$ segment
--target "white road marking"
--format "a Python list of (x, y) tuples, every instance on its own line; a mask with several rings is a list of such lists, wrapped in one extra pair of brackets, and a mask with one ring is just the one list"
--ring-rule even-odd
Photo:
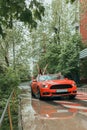
[(70, 112), (68, 110), (60, 109), (62, 110), (57, 110), (57, 113), (61, 113)]
[(65, 103), (66, 104), (77, 104), (69, 101), (55, 101), (55, 102), (63, 104)]
[(48, 113), (47, 115), (46, 113), (46, 117), (49, 117)]
[(62, 105), (68, 108), (71, 108), (80, 109), (83, 110), (81, 109), (86, 110), (87, 110), (87, 107), (79, 106), (75, 106), (71, 105), (73, 106), (69, 105)]
[(86, 116), (87, 116), (87, 113), (85, 112), (79, 111), (78, 113), (82, 114)]

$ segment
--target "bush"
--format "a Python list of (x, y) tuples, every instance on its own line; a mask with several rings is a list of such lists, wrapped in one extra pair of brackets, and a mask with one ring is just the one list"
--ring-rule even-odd
[(17, 87), (20, 82), (19, 76), (18, 76), (17, 72), (13, 70), (13, 69), (9, 67), (10, 68), (7, 68), (5, 72), (1, 74), (0, 75), (0, 90), (5, 92), (9, 92), (8, 91), (13, 89), (13, 88)]

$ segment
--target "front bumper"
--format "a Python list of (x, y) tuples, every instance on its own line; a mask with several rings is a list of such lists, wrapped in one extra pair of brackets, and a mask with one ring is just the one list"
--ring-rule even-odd
[[(77, 91), (76, 86), (75, 88), (65, 89), (52, 89), (42, 88), (41, 91), (41, 96), (44, 97), (60, 97), (65, 96), (76, 95), (77, 93)], [(58, 91), (59, 90), (61, 91)]]

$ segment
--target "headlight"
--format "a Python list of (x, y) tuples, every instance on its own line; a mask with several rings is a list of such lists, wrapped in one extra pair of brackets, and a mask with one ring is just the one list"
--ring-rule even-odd
[(49, 86), (45, 85), (42, 85), (43, 88), (47, 88)]

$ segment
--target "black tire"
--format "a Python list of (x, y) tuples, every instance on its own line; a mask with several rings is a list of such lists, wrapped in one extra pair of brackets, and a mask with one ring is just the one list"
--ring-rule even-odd
[(76, 95), (70, 95), (69, 98), (70, 100), (75, 99)]
[(41, 96), (39, 88), (37, 88), (37, 93), (35, 93), (35, 97), (38, 99), (41, 99)]
[(33, 91), (31, 87), (31, 96), (34, 97)]

